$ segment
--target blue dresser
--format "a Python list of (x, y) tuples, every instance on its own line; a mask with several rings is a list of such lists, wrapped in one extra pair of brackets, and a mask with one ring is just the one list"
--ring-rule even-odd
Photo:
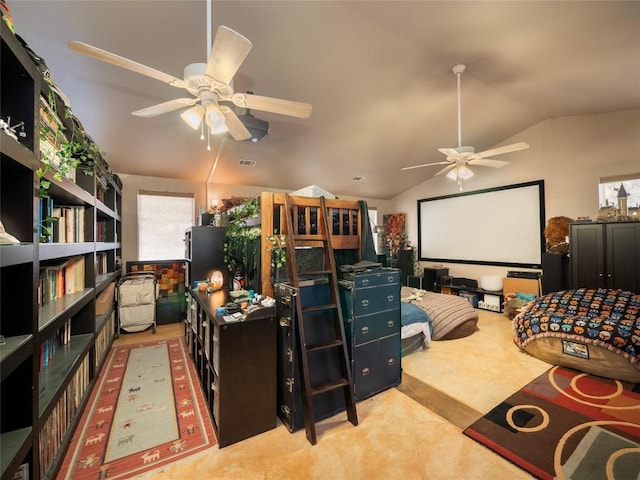
[(401, 383), (401, 341), (400, 332), (401, 328), (400, 303), (400, 270), (392, 268), (377, 268), (361, 272), (344, 274), (339, 283), (340, 295), (345, 331), (352, 370), (356, 400), (361, 400)]

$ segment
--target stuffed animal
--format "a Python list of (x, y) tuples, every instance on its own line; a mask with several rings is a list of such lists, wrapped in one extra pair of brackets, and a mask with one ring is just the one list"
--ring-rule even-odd
[(546, 251), (550, 253), (559, 253), (566, 254), (569, 250), (568, 236), (569, 224), (573, 222), (574, 220), (568, 217), (562, 216), (553, 217), (548, 220), (544, 233), (546, 242)]

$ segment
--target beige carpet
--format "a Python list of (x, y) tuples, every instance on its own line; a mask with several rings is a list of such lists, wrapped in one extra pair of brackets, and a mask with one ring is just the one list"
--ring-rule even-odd
[[(413, 353), (403, 359), (403, 383), (397, 388), (388, 390), (357, 404), (360, 425), (354, 428), (343, 413), (318, 423), (318, 445), (310, 446), (303, 430), (292, 434), (281, 424), (274, 429), (239, 443), (220, 449), (216, 447), (141, 477), (162, 480), (181, 478), (220, 479), (378, 479), (427, 480), (508, 478), (513, 480), (534, 478), (483, 446), (462, 434), (462, 429), (532, 379), (547, 369), (548, 365), (519, 351), (511, 340), (508, 319), (499, 314), (480, 311), (479, 331), (464, 339), (433, 343), (430, 349)], [(177, 325), (159, 327), (158, 334), (171, 334), (183, 327)]]
[(520, 350), (512, 341), (510, 320), (502, 314), (477, 309), (479, 314), (478, 331), (467, 337), (454, 340), (432, 342), (430, 348), (414, 352), (402, 359), (403, 372), (461, 404), (470, 408), (479, 413), (478, 417), (485, 414), (496, 405), (550, 368), (550, 365)]

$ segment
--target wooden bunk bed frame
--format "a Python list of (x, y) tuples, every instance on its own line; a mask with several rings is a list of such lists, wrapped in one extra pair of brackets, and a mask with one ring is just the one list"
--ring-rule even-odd
[[(263, 295), (273, 296), (272, 269), (272, 244), (268, 237), (279, 235), (286, 231), (286, 224), (283, 193), (263, 192), (260, 197), (261, 233), (261, 250), (262, 254), (260, 270), (261, 286)], [(345, 200), (324, 198), (327, 209), (327, 218), (331, 220), (332, 226), (330, 234), (332, 249), (337, 250), (348, 249), (357, 250), (358, 259), (362, 261), (361, 241), (363, 222), (361, 217), (359, 200)], [(304, 246), (304, 241), (316, 242), (322, 237), (317, 232), (317, 210), (320, 206), (320, 198), (314, 197), (290, 196), (294, 212), (294, 233), (301, 239), (295, 244)]]

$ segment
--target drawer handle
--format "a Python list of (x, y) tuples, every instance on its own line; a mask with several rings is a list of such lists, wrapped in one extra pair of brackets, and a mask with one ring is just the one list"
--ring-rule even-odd
[(387, 326), (390, 328), (393, 328), (395, 324), (395, 321), (394, 320), (390, 320), (387, 322)]
[(369, 368), (367, 367), (366, 367), (362, 369), (362, 375), (365, 376), (369, 374), (370, 372)]
[(279, 325), (282, 327), (289, 327), (291, 323), (291, 321), (290, 317), (280, 317), (279, 321)]
[(361, 303), (361, 305), (367, 307), (369, 303), (368, 299), (363, 299)]
[(369, 328), (366, 326), (364, 326), (361, 330), (361, 331), (363, 334), (367, 334), (369, 332)]
[(390, 275), (388, 277), (388, 281), (389, 283), (393, 283), (395, 281), (395, 277)]
[(391, 303), (392, 302), (394, 301), (395, 296), (391, 294), (387, 296), (387, 301)]
[(365, 278), (365, 279), (362, 280), (362, 285), (368, 285), (369, 281), (369, 280)]
[(395, 359), (393, 358), (388, 359), (388, 363), (387, 361), (388, 366), (391, 366), (395, 364)]

